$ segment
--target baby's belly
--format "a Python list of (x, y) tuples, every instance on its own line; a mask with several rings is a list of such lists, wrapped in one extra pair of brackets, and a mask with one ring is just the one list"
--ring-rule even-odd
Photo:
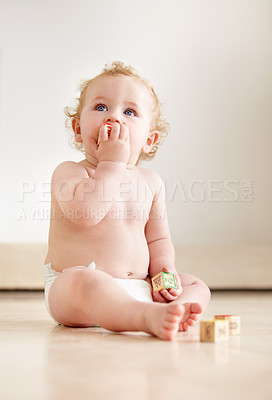
[(145, 279), (148, 273), (149, 261), (149, 256), (148, 247), (145, 238), (138, 235), (133, 238), (132, 234), (130, 238), (126, 237), (122, 238), (122, 245), (114, 243), (115, 239), (101, 248), (93, 251), (94, 256), (94, 260), (96, 264), (96, 268), (108, 273), (114, 277), (118, 278), (122, 278)]
[(71, 231), (66, 238), (62, 237), (62, 240), (58, 243), (51, 240), (51, 250), (48, 255), (48, 260), (56, 270), (62, 270), (65, 268), (78, 265), (83, 265), (87, 266), (94, 260), (97, 269), (101, 270), (117, 278), (122, 278), (145, 279), (148, 273), (149, 261), (149, 253), (143, 227), (130, 227), (104, 231), (94, 230), (82, 235), (82, 231), (78, 236), (76, 231)]

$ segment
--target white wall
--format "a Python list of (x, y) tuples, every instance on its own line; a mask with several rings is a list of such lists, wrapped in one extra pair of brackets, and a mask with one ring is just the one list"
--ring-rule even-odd
[[(105, 63), (119, 59), (132, 65), (155, 86), (165, 106), (164, 110), (171, 124), (171, 133), (153, 162), (144, 165), (159, 172), (166, 181), (168, 215), (175, 244), (271, 244), (272, 234), (271, 202), (272, 198), (271, 174), (272, 168), (271, 72), (272, 68), (272, 2), (267, 0), (194, 0), (144, 1), (130, 2), (119, 0), (90, 1), (50, 0), (0, 0), (0, 130), (1, 135), (0, 150), (1, 208), (0, 241), (47, 241), (49, 221), (48, 216), (49, 206), (48, 184), (54, 167), (64, 160), (81, 160), (81, 154), (69, 148), (64, 123), (63, 109), (76, 96), (79, 81), (99, 73)], [(248, 182), (253, 193), (250, 201), (243, 201), (243, 193)], [(32, 191), (22, 200), (22, 186)]]

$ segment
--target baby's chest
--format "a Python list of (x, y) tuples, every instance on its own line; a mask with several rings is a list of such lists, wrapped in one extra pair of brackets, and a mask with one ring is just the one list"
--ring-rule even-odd
[(154, 196), (150, 188), (147, 184), (140, 183), (136, 181), (137, 182), (125, 182), (120, 185), (120, 189), (110, 211), (111, 217), (115, 217), (121, 220), (131, 223), (143, 222), (144, 223), (148, 220)]

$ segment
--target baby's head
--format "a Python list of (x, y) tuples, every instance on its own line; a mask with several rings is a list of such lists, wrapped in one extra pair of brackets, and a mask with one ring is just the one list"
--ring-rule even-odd
[[(163, 142), (163, 138), (168, 135), (169, 125), (162, 113), (162, 106), (153, 88), (148, 81), (140, 76), (131, 66), (127, 66), (123, 63), (119, 61), (116, 61), (111, 64), (106, 65), (102, 72), (94, 78), (82, 82), (80, 86), (80, 94), (78, 99), (77, 97), (75, 106), (65, 108), (65, 114), (67, 115), (66, 126), (71, 129), (73, 118), (80, 119), (81, 114), (88, 88), (94, 80), (101, 77), (114, 76), (128, 76), (140, 81), (147, 89), (151, 97), (151, 101), (153, 106), (151, 110), (152, 115), (150, 119), (151, 123), (150, 130), (155, 130), (158, 132), (159, 136), (156, 142), (149, 153), (141, 153), (139, 160), (151, 160), (155, 155), (159, 145)], [(84, 153), (84, 148), (83, 143), (76, 142), (73, 134), (71, 141), (71, 145)]]

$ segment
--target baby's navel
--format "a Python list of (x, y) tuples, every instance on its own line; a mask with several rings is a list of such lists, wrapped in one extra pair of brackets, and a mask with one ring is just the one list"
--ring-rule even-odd
[(132, 276), (132, 272), (127, 272), (127, 276), (129, 277)]

